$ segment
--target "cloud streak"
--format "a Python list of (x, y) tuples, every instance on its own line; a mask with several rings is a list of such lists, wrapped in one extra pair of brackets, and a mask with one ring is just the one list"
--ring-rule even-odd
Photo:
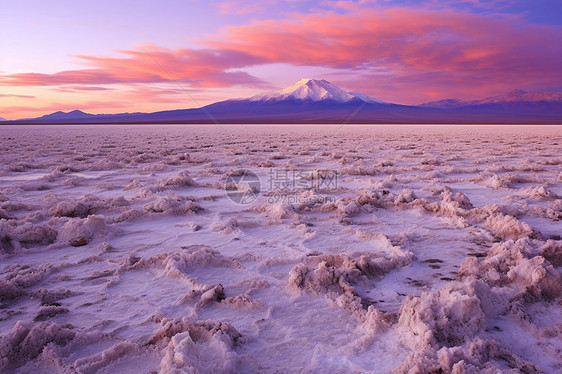
[(0, 94), (0, 98), (13, 98), (30, 99), (35, 98), (35, 96), (29, 95), (10, 94)]
[(68, 86), (60, 87), (56, 89), (56, 91), (61, 92), (71, 92), (90, 91), (110, 91), (113, 89), (108, 87), (92, 86), (78, 86), (70, 85)]
[(171, 80), (170, 74), (177, 80), (189, 82), (192, 86), (205, 87), (227, 87), (238, 84), (252, 85), (257, 87), (265, 85), (261, 80), (242, 71), (232, 70), (237, 68), (255, 65), (261, 62), (260, 58), (238, 51), (210, 49), (199, 49), (181, 48), (174, 50), (159, 47), (152, 45), (148, 45), (136, 50), (124, 50), (119, 52), (127, 57), (121, 58), (116, 58), (82, 55), (76, 56), (88, 64), (91, 68), (58, 72), (53, 74), (31, 73), (23, 73), (0, 75), (0, 85), (11, 86), (48, 86), (76, 84), (80, 85), (97, 84), (142, 83), (157, 83)]

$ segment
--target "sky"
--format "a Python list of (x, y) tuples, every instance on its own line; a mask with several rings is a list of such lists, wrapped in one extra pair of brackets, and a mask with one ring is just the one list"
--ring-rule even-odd
[(562, 91), (562, 1), (552, 0), (390, 0), (314, 1), (299, 0), (225, 1), (68, 0), (0, 0), (0, 117), (8, 119), (31, 118), (57, 111), (82, 110), (91, 113), (147, 112), (196, 107), (227, 99), (248, 97), (264, 91), (282, 89), (302, 78), (325, 79), (346, 90), (364, 93), (385, 101), (404, 104), (416, 104), (448, 98), (471, 100), (502, 94), (515, 89), (531, 91)]

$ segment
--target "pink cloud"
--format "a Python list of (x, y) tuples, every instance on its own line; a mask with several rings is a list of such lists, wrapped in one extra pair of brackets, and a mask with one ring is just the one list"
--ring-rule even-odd
[(242, 15), (240, 14), (260, 13), (264, 11), (264, 6), (267, 4), (263, 4), (264, 2), (259, 3), (261, 4), (243, 4), (239, 2), (229, 1), (231, 2), (223, 2), (216, 5), (220, 14), (235, 14)]
[(0, 94), (0, 98), (6, 97), (13, 98), (19, 98), (28, 99), (35, 98), (35, 96), (26, 95), (10, 94)]
[(56, 88), (56, 91), (61, 92), (67, 92), (86, 91), (109, 91), (113, 89), (108, 87), (90, 86), (63, 86), (65, 87), (60, 87)]
[[(562, 27), (556, 26), (527, 24), (518, 16), (488, 16), (452, 10), (433, 10), (397, 8), (382, 10), (346, 4), (347, 13), (325, 12), (307, 15), (297, 14), (291, 18), (279, 21), (267, 20), (254, 22), (248, 25), (228, 27), (212, 41), (204, 41), (207, 45), (220, 49), (236, 50), (272, 62), (280, 62), (305, 66), (324, 66), (354, 71), (357, 81), (364, 82), (369, 70), (378, 67), (385, 67), (391, 70), (400, 69), (400, 73), (390, 81), (411, 99), (447, 96), (451, 90), (460, 90), (471, 95), (476, 89), (480, 96), (501, 90), (562, 81), (562, 70), (557, 62), (562, 58), (562, 45), (553, 41), (562, 39)], [(380, 82), (380, 75), (369, 84), (374, 85)], [(411, 95), (412, 90), (418, 91), (418, 95)]]
[(82, 85), (95, 84), (140, 83), (153, 83), (169, 81), (175, 79), (183, 81), (188, 81), (191, 85), (205, 87), (226, 87), (238, 84), (244, 84), (258, 86), (265, 84), (258, 79), (245, 72), (231, 70), (242, 67), (254, 65), (260, 62), (259, 58), (239, 51), (206, 49), (197, 50), (186, 48), (171, 50), (150, 45), (141, 50), (125, 50), (120, 52), (128, 57), (122, 58), (116, 58), (82, 55), (77, 57), (87, 62), (91, 67), (86, 69), (63, 71), (52, 74), (30, 73), (21, 73), (0, 75), (0, 85), (13, 86), (46, 86), (76, 84)]
[[(255, 21), (247, 25), (226, 27), (221, 33), (201, 42), (207, 48), (199, 49), (186, 48), (168, 49), (152, 45), (121, 51), (121, 58), (79, 55), (87, 68), (57, 72), (53, 74), (25, 73), (0, 75), (0, 86), (62, 86), (56, 90), (91, 91), (109, 89), (98, 85), (173, 83), (172, 77), (194, 88), (230, 87), (240, 85), (264, 89), (271, 87), (243, 69), (247, 67), (277, 63), (299, 66), (332, 68), (342, 72), (334, 76), (333, 82), (347, 89), (364, 92), (390, 101), (413, 103), (447, 97), (478, 98), (517, 88), (561, 86), (562, 70), (558, 64), (562, 57), (562, 46), (556, 40), (562, 40), (562, 26), (529, 24), (519, 16), (473, 14), (450, 8), (446, 9), (434, 7), (430, 3), (424, 8), (381, 8), (374, 2), (328, 2), (334, 11), (317, 11), (308, 14), (294, 13), (287, 19)], [(155, 100), (172, 103), (175, 95), (164, 95), (145, 89), (144, 98), (152, 94)], [(236, 3), (229, 2), (222, 5), (224, 9), (241, 10)], [(491, 3), (484, 0), (470, 0), (476, 5)]]

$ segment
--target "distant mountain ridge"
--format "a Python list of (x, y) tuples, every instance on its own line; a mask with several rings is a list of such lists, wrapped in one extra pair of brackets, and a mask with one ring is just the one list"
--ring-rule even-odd
[(422, 104), (421, 107), (448, 108), (456, 108), (470, 106), (494, 104), (501, 104), (519, 102), (528, 102), (532, 103), (541, 102), (562, 102), (562, 93), (558, 92), (537, 92), (531, 93), (517, 89), (512, 91), (511, 91), (504, 95), (494, 96), (479, 100), (464, 101), (455, 99), (446, 99)]
[(95, 115), (94, 114), (86, 113), (80, 110), (72, 110), (74, 111), (67, 112), (59, 111), (46, 115), (37, 118), (35, 118), (39, 120), (41, 119), (48, 120), (71, 119), (80, 119), (90, 117), (95, 117)]
[(562, 93), (530, 93), (520, 90), (515, 90), (503, 95), (491, 97), (480, 100), (465, 101), (454, 99), (448, 99), (427, 103), (417, 106), (388, 103), (361, 93), (345, 91), (325, 80), (301, 79), (283, 90), (266, 92), (244, 99), (232, 99), (215, 103), (199, 108), (171, 110), (149, 113), (92, 114), (77, 110), (66, 112), (59, 111), (38, 118), (12, 121), (7, 123), (257, 123), (538, 123), (562, 123)]

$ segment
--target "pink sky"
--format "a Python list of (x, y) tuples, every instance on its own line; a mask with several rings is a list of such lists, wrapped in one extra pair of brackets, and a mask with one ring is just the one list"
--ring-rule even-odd
[[(518, 88), (533, 91), (562, 91), (562, 46), (562, 21), (551, 15), (562, 13), (562, 6), (543, 1), (479, 0), (459, 1), (411, 0), (348, 1), (302, 1), (218, 2), (193, 0), (152, 2), (127, 0), (120, 2), (101, 1), (84, 3), (67, 1), (42, 2), (35, 0), (4, 5), (0, 29), (0, 116), (9, 119), (35, 117), (58, 110), (80, 109), (92, 113), (142, 112), (195, 107), (230, 98), (247, 97), (265, 90), (280, 89), (303, 77), (325, 79), (347, 90), (362, 92), (386, 101), (408, 104), (414, 104), (446, 98), (475, 99), (500, 94)], [(172, 77), (190, 94), (186, 94)]]

